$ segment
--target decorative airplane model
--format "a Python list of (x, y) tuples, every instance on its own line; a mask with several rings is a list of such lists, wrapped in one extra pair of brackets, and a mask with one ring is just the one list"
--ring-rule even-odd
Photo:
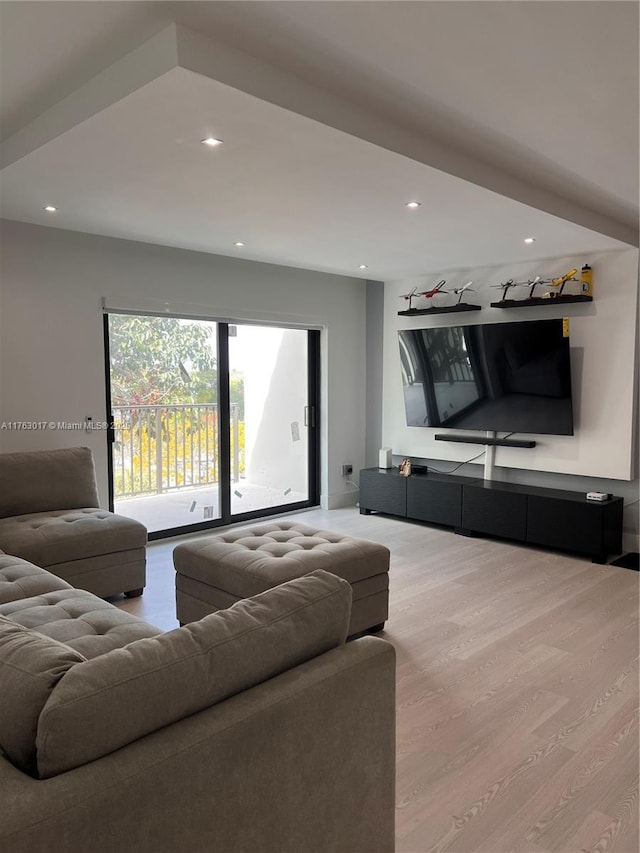
[(409, 302), (409, 310), (412, 310), (412, 300), (423, 294), (418, 292), (418, 289), (416, 285), (408, 294), (403, 294), (399, 297)]
[(430, 290), (421, 292), (418, 294), (428, 299), (432, 299), (436, 295), (439, 293), (447, 293), (448, 291), (441, 290), (447, 280), (442, 280), (437, 284)]
[(535, 278), (528, 281), (530, 288), (528, 295), (529, 299), (533, 297), (536, 286), (541, 283), (546, 283), (542, 278), (542, 277), (538, 275)]
[(578, 268), (573, 268), (559, 278), (552, 279), (550, 283), (553, 288), (560, 288), (556, 293), (549, 292), (544, 295), (548, 297), (561, 296), (565, 284), (569, 281), (580, 281), (575, 277), (578, 272)]
[(505, 300), (508, 292), (512, 287), (521, 286), (522, 283), (516, 282), (512, 279), (508, 279), (507, 281), (498, 285), (490, 285), (495, 288), (499, 287), (503, 289), (501, 301)]
[(461, 303), (462, 295), (467, 291), (472, 292), (476, 291), (471, 287), (472, 281), (469, 281), (463, 286), (459, 288), (452, 288), (449, 292), (456, 294), (458, 298), (456, 305)]

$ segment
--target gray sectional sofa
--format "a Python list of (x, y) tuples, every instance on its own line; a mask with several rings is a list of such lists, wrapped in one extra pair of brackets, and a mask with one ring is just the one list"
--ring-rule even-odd
[(209, 851), (268, 853), (389, 853), (394, 847), (394, 780), (395, 658), (393, 646), (381, 639), (367, 636), (345, 644), (351, 605), (351, 585), (327, 571), (314, 572), (167, 633), (24, 560), (0, 554), (0, 850), (15, 853), (202, 853)]

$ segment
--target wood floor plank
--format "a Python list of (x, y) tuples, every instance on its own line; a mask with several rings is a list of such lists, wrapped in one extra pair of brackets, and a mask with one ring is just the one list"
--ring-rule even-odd
[[(290, 519), (386, 544), (391, 549), (390, 616), (382, 636), (394, 644), (397, 654), (397, 853), (638, 853), (638, 573), (611, 566), (600, 566), (575, 556), (493, 539), (461, 537), (446, 528), (416, 524), (346, 508), (328, 511), (318, 509), (286, 516)], [(170, 553), (180, 538), (149, 545), (148, 584), (143, 597), (116, 603), (165, 629), (175, 628), (174, 574)]]
[(596, 809), (586, 815), (583, 814), (580, 823), (575, 834), (571, 837), (567, 839), (566, 846), (567, 850), (585, 851), (591, 849), (607, 831), (611, 823), (611, 818)]
[[(524, 752), (529, 755), (537, 750), (537, 739), (527, 737), (527, 732), (534, 727), (536, 719), (553, 707), (555, 698), (541, 693), (535, 701), (520, 709), (515, 709), (497, 733), (494, 727), (476, 737), (464, 739), (465, 733), (462, 729), (459, 744), (450, 748), (448, 757), (439, 764), (424, 765), (417, 795), (415, 783), (409, 799), (405, 797), (403, 763), (398, 764), (398, 808), (402, 813), (402, 827), (398, 827), (399, 838), (412, 840), (414, 831), (423, 832), (425, 825), (434, 833), (445, 836), (450, 829), (453, 816), (463, 814), (474, 800), (493, 788), (497, 779), (512, 779), (514, 771), (514, 758)], [(571, 752), (558, 749), (556, 757), (561, 761), (570, 759)], [(513, 792), (501, 784), (502, 794), (511, 796)], [(423, 753), (418, 744), (413, 746), (417, 757)]]
[[(524, 823), (532, 824), (524, 834), (526, 839), (548, 849), (570, 849), (578, 843), (585, 845), (587, 836), (581, 831), (587, 815), (599, 813), (604, 814), (604, 801), (603, 792), (610, 783), (611, 772), (630, 778), (626, 769), (627, 755), (634, 755), (637, 748), (638, 709), (631, 700), (603, 728), (602, 732), (591, 740), (587, 749), (575, 753), (554, 777), (549, 779), (518, 812), (511, 820), (520, 832)], [(595, 842), (604, 828), (601, 818), (592, 828), (596, 833), (590, 842)]]
[(614, 851), (618, 853), (636, 853), (640, 848), (638, 822), (638, 788), (639, 782), (637, 772), (635, 777), (626, 790), (619, 790), (618, 795), (619, 802), (612, 817), (596, 842), (584, 852), (586, 853), (610, 853)]
[[(580, 701), (576, 700), (575, 693), (567, 704), (557, 714), (545, 721), (535, 733), (542, 737), (552, 736), (562, 731), (564, 744), (570, 748), (577, 749), (587, 745), (591, 737), (603, 729), (611, 717), (616, 714), (621, 707), (628, 705), (629, 698), (634, 705), (638, 703), (637, 678), (637, 663), (633, 662), (620, 671), (609, 670), (600, 676), (598, 680), (593, 679), (586, 683), (580, 692)], [(569, 691), (562, 690), (562, 695), (566, 695)], [(587, 693), (587, 683), (591, 686)]]

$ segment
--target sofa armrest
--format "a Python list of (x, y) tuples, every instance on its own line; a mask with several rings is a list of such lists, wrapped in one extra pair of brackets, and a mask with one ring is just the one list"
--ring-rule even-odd
[(44, 853), (54, 848), (61, 853), (114, 853), (129, 849), (147, 853), (193, 853), (214, 849), (232, 853), (248, 851), (267, 853), (357, 853), (388, 853), (394, 849), (395, 723), (395, 650), (380, 638), (364, 637), (320, 656), (232, 698), (152, 734), (101, 759), (47, 780), (33, 780), (0, 759), (0, 799), (3, 803), (3, 819), (0, 823), (0, 848), (17, 853)]

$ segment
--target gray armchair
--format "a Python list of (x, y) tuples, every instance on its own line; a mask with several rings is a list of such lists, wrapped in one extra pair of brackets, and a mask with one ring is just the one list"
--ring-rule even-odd
[(93, 457), (90, 448), (77, 447), (68, 449), (0, 454), (0, 551), (22, 558), (50, 571), (75, 587), (87, 590), (101, 597), (122, 593), (132, 596), (141, 594), (145, 584), (147, 530), (141, 523), (99, 508)]

